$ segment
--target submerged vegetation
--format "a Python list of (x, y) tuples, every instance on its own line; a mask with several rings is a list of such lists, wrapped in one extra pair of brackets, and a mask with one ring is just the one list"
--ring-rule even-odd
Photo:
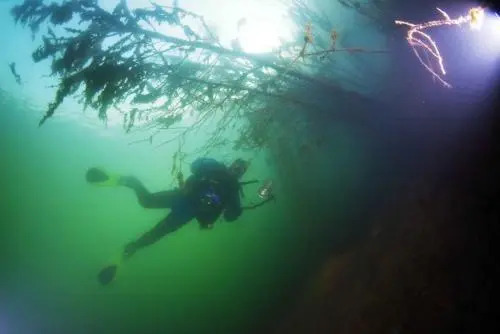
[[(321, 104), (311, 102), (307, 92), (326, 91), (325, 97), (340, 96), (347, 93), (334, 83), (316, 79), (313, 71), (335, 52), (382, 52), (357, 48), (337, 49), (336, 44), (338, 35), (324, 14), (315, 13), (300, 0), (293, 1), (291, 12), (297, 24), (304, 27), (303, 37), (298, 42), (285, 44), (279, 50), (263, 54), (244, 53), (240, 48), (229, 48), (221, 45), (218, 37), (201, 16), (176, 6), (170, 7), (153, 3), (149, 8), (129, 9), (125, 0), (120, 1), (111, 12), (100, 7), (97, 0), (66, 0), (59, 4), (47, 4), (42, 0), (25, 0), (23, 4), (15, 6), (12, 11), (15, 21), (30, 28), (34, 35), (42, 28), (48, 29), (42, 36), (43, 43), (33, 53), (34, 62), (51, 59), (51, 75), (59, 79), (56, 95), (40, 122), (40, 126), (52, 117), (65, 98), (75, 95), (84, 106), (97, 110), (100, 119), (106, 120), (111, 107), (122, 112), (126, 132), (144, 128), (157, 131), (146, 140), (152, 142), (156, 133), (170, 129), (186, 115), (190, 115), (195, 121), (170, 142), (196, 131), (208, 121), (216, 121), (217, 125), (210, 139), (201, 150), (207, 150), (222, 145), (230, 144), (237, 149), (249, 149), (267, 146), (270, 134), (274, 110), (292, 108), (310, 113), (321, 109)], [(240, 138), (228, 143), (225, 131), (239, 126)], [(304, 58), (312, 59), (306, 65)], [(313, 31), (318, 36), (316, 41), (313, 37)]]

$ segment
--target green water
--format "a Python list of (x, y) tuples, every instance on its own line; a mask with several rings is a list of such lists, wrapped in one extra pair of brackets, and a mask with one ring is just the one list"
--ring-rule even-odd
[[(300, 144), (292, 128), (274, 139), (273, 154), (265, 150), (250, 152), (215, 151), (211, 156), (226, 163), (239, 156), (253, 160), (245, 179), (275, 179), (278, 201), (246, 212), (233, 223), (218, 221), (213, 230), (200, 230), (195, 220), (139, 253), (120, 267), (116, 280), (106, 288), (98, 284), (97, 275), (100, 269), (120, 256), (124, 245), (151, 228), (168, 214), (168, 210), (146, 210), (138, 204), (134, 194), (129, 189), (93, 187), (85, 182), (84, 176), (88, 167), (101, 166), (115, 173), (137, 176), (151, 192), (173, 188), (174, 180), (170, 172), (176, 145), (158, 147), (147, 143), (129, 145), (144, 135), (126, 135), (121, 128), (107, 127), (96, 121), (95, 113), (81, 114), (81, 107), (72, 100), (61, 107), (61, 113), (38, 129), (38, 122), (53, 94), (46, 81), (37, 81), (45, 72), (44, 68), (34, 66), (29, 57), (34, 45), (29, 39), (29, 33), (13, 25), (5, 11), (1, 13), (2, 23), (13, 34), (4, 34), (0, 42), (10, 46), (2, 57), (3, 64), (0, 73), (0, 184), (2, 188), (0, 206), (0, 241), (2, 265), (0, 269), (0, 334), (63, 333), (85, 334), (90, 333), (253, 333), (273, 330), (303, 294), (312, 275), (319, 267), (321, 248), (333, 236), (337, 242), (344, 237), (350, 220), (342, 220), (360, 207), (350, 205), (360, 199), (353, 196), (360, 187), (370, 161), (367, 151), (367, 138), (356, 128), (339, 122), (328, 129), (328, 147), (322, 151), (305, 147), (298, 157), (295, 149)], [(5, 65), (14, 59), (28, 82), (19, 88)], [(257, 184), (245, 187), (244, 205), (257, 201)], [(190, 139), (188, 148), (198, 148), (206, 138), (202, 136)], [(189, 165), (197, 156), (191, 155), (182, 167), (185, 175), (189, 175)], [(10, 7), (3, 2), (2, 9)]]
[[(272, 329), (303, 294), (311, 273), (318, 269), (313, 262), (315, 244), (333, 228), (336, 234), (346, 223), (341, 220), (363, 168), (359, 162), (360, 140), (354, 140), (340, 126), (335, 133), (335, 159), (324, 174), (311, 174), (305, 185), (317, 184), (315, 194), (328, 202), (310, 207), (317, 199), (308, 199), (311, 189), (298, 189), (284, 195), (285, 186), (277, 183), (277, 201), (254, 210), (247, 211), (234, 223), (218, 221), (213, 230), (200, 230), (195, 221), (140, 252), (120, 267), (116, 280), (110, 286), (102, 287), (97, 281), (97, 274), (101, 267), (118, 258), (125, 244), (151, 228), (167, 214), (168, 210), (149, 210), (141, 207), (130, 189), (97, 187), (87, 184), (83, 176), (90, 166), (103, 166), (112, 171), (139, 177), (152, 192), (169, 189), (174, 181), (170, 173), (173, 148), (156, 148), (148, 144), (130, 145), (131, 137), (120, 131), (106, 130), (111, 134), (106, 137), (96, 135), (96, 129), (69, 122), (55, 121), (38, 129), (37, 123), (40, 112), (2, 91), (1, 133), (2, 157), (0, 180), (3, 188), (0, 214), (2, 223), (1, 235), (4, 260), (2, 265), (0, 310), (7, 333), (157, 333), (159, 328), (171, 333), (249, 333)], [(244, 179), (276, 178), (274, 165), (269, 163), (266, 151), (253, 153), (252, 164)], [(244, 205), (258, 201), (256, 184), (245, 187)], [(338, 222), (320, 221), (322, 205), (324, 210), (337, 212)], [(321, 185), (329, 177), (338, 187), (337, 191), (330, 191)], [(298, 166), (288, 164), (282, 168), (285, 181), (287, 170), (296, 176)], [(301, 211), (304, 216), (292, 218), (291, 213)], [(190, 170), (187, 164), (182, 169), (187, 176)], [(330, 167), (338, 171), (332, 176)]]
[[(195, 221), (139, 253), (122, 267), (115, 282), (109, 287), (100, 287), (95, 277), (100, 267), (119, 254), (124, 244), (150, 228), (167, 214), (168, 210), (147, 210), (140, 207), (131, 191), (119, 188), (100, 188), (87, 185), (83, 176), (87, 168), (94, 165), (105, 166), (114, 171), (133, 174), (142, 179), (151, 191), (168, 189), (170, 185), (170, 156), (147, 146), (130, 146), (126, 137), (98, 138), (90, 131), (69, 123), (63, 127), (53, 124), (40, 129), (36, 127), (36, 117), (12, 100), (2, 106), (2, 163), (0, 179), (3, 188), (1, 205), (2, 239), (7, 257), (2, 269), (2, 291), (1, 308), (6, 326), (12, 326), (12, 333), (50, 333), (70, 331), (74, 333), (147, 332), (147, 328), (164, 328), (169, 332), (181, 333), (212, 332), (239, 332), (262, 325), (262, 319), (273, 313), (273, 306), (286, 289), (293, 263), (294, 247), (279, 203), (246, 212), (236, 223), (219, 222), (212, 231), (201, 231)], [(248, 178), (254, 178), (259, 169), (256, 163), (248, 173)], [(248, 197), (255, 199), (255, 187), (247, 186)]]

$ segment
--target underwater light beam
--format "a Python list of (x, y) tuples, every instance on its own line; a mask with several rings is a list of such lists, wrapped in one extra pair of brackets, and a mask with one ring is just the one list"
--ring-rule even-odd
[[(484, 19), (484, 9), (481, 7), (475, 7), (470, 9), (467, 15), (453, 19), (444, 11), (439, 8), (436, 8), (445, 19), (430, 21), (418, 24), (414, 24), (406, 21), (396, 20), (395, 23), (399, 25), (405, 25), (409, 27), (406, 39), (422, 65), (438, 80), (446, 87), (451, 88), (452, 86), (441, 77), (447, 74), (446, 73), (443, 57), (441, 55), (437, 44), (424, 30), (431, 28), (448, 25), (449, 26), (455, 25), (459, 26), (468, 22), (471, 28), (476, 30), (480, 29)], [(435, 59), (439, 68), (438, 70), (434, 70), (429, 61), (429, 64), (424, 61), (417, 48), (420, 47)]]

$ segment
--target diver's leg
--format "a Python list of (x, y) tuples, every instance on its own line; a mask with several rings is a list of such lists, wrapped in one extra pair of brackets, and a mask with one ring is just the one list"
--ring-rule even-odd
[(127, 187), (132, 189), (137, 196), (139, 203), (145, 208), (171, 208), (178, 197), (179, 196), (179, 192), (175, 190), (158, 192), (156, 193), (150, 193), (142, 183), (137, 178), (130, 176), (120, 178), (120, 184)]
[(139, 239), (130, 243), (125, 246), (124, 254), (127, 258), (131, 256), (138, 250), (142, 248), (150, 245), (156, 242), (166, 235), (175, 231), (187, 223), (195, 216), (189, 212), (185, 212), (181, 213), (177, 212), (171, 212), (166, 218), (161, 221), (150, 230), (142, 235)]

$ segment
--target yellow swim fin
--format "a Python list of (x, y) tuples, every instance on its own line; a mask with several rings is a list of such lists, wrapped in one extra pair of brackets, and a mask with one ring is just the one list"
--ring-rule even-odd
[(86, 180), (91, 184), (99, 186), (107, 187), (111, 187), (120, 185), (119, 181), (120, 181), (121, 176), (117, 174), (111, 174), (103, 170), (102, 168), (92, 167), (86, 173)]

